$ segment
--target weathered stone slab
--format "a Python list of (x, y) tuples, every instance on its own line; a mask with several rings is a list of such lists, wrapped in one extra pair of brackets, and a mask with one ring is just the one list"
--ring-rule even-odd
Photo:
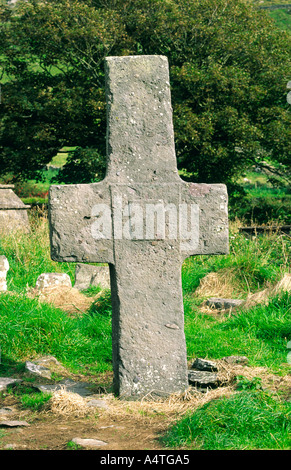
[(7, 259), (4, 255), (1, 255), (0, 258), (0, 292), (2, 291), (6, 291), (7, 289), (7, 280), (6, 280), (8, 269), (9, 271), (9, 263)]
[(216, 371), (218, 370), (217, 366), (215, 362), (203, 359), (197, 358), (196, 358), (191, 367), (193, 369), (199, 370), (202, 371), (209, 371), (211, 372)]
[(211, 388), (216, 387), (219, 385), (218, 381), (218, 377), (216, 373), (204, 371), (194, 371), (190, 370), (189, 372), (188, 370), (188, 376), (189, 384), (192, 385), (199, 387), (209, 387)]
[(0, 185), (0, 233), (4, 234), (8, 234), (14, 231), (20, 230), (24, 232), (30, 232), (30, 227), (27, 210), (31, 207), (24, 204), (18, 196), (13, 192), (14, 185)]
[(67, 391), (72, 392), (78, 394), (83, 397), (85, 397), (95, 394), (92, 390), (92, 386), (90, 383), (82, 382), (76, 382), (70, 379), (64, 379), (55, 384), (56, 385), (52, 384), (39, 385), (35, 386), (41, 391), (45, 393), (52, 393), (55, 391), (57, 391), (65, 388)]
[(0, 421), (0, 427), (24, 427), (31, 426), (26, 421), (10, 420), (6, 420), (4, 421)]
[(41, 365), (37, 364), (34, 363), (30, 361), (26, 361), (25, 364), (25, 368), (26, 372), (28, 372), (32, 375), (46, 378), (50, 379), (51, 377), (51, 371), (47, 368)]
[(245, 356), (237, 356), (233, 355), (235, 356), (226, 356), (221, 359), (229, 364), (235, 364), (246, 365), (249, 361), (247, 357)]
[(71, 280), (68, 274), (64, 273), (42, 273), (37, 279), (36, 284), (36, 288), (39, 290), (45, 289), (50, 287), (63, 286), (72, 287)]
[(74, 287), (79, 290), (83, 290), (87, 289), (91, 286), (100, 286), (103, 288), (110, 288), (110, 275), (108, 266), (97, 266), (85, 264), (77, 264), (75, 270), (75, 280)]
[(185, 258), (197, 254), (223, 254), (228, 252), (227, 192), (224, 185), (217, 185), (187, 183), (179, 177), (176, 163), (168, 65), (167, 59), (162, 56), (134, 56), (130, 57), (111, 57), (106, 59), (106, 77), (108, 117), (107, 142), (107, 177), (100, 183), (52, 186), (49, 195), (49, 208), (51, 255), (54, 260), (85, 263), (108, 263), (110, 268), (111, 291), (113, 315), (112, 322), (114, 389), (116, 394), (126, 399), (137, 399), (147, 394), (165, 395), (186, 390), (188, 383), (181, 280), (181, 265)]

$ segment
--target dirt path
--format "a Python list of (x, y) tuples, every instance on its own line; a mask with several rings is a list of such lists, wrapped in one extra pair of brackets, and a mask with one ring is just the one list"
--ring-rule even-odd
[(22, 427), (10, 429), (5, 432), (5, 436), (0, 439), (0, 449), (6, 449), (10, 447), (14, 450), (69, 450), (68, 444), (73, 438), (96, 439), (106, 442), (106, 445), (100, 447), (100, 450), (153, 450), (164, 449), (158, 441), (158, 437), (161, 431), (161, 424), (158, 418), (145, 422), (145, 420), (137, 420), (133, 417), (117, 419), (102, 416), (97, 419), (89, 418), (84, 418), (68, 419), (59, 417), (57, 418), (53, 417), (42, 420), (38, 419), (31, 423), (29, 427)]

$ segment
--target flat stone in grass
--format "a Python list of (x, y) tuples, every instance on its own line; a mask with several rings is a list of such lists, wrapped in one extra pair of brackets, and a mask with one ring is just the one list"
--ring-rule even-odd
[(26, 233), (30, 231), (30, 227), (27, 210), (31, 207), (24, 204), (18, 196), (13, 192), (14, 185), (0, 185), (0, 233), (5, 235), (12, 234), (10, 232), (21, 231)]
[(69, 392), (72, 392), (78, 394), (83, 397), (85, 397), (95, 394), (92, 390), (92, 384), (84, 382), (76, 382), (70, 379), (64, 379), (55, 384), (51, 384), (53, 385), (47, 384), (39, 385), (35, 386), (41, 391), (45, 393), (52, 393), (56, 391), (64, 389)]
[(61, 286), (72, 287), (71, 280), (68, 274), (64, 273), (43, 273), (37, 278), (36, 285), (36, 289), (41, 290), (46, 289), (51, 287), (52, 288)]
[(26, 361), (25, 364), (25, 371), (32, 375), (42, 377), (49, 379), (51, 378), (51, 371), (47, 368), (40, 365), (34, 363), (30, 361)]
[(218, 377), (216, 373), (213, 373), (205, 371), (188, 370), (188, 376), (189, 384), (193, 386), (204, 388), (206, 387), (213, 388), (217, 387), (219, 385), (218, 381)]

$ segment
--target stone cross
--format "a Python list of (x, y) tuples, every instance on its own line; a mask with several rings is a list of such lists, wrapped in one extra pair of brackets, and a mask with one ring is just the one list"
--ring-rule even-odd
[(113, 314), (112, 319), (113, 364), (115, 393), (124, 399), (138, 399), (148, 394), (166, 396), (172, 393), (185, 391), (188, 387), (188, 379), (181, 278), (181, 263), (189, 256), (200, 254), (224, 254), (228, 252), (227, 192), (224, 185), (187, 183), (180, 178), (176, 166), (168, 65), (167, 58), (160, 56), (132, 56), (128, 57), (110, 57), (106, 59), (107, 132), (107, 170), (105, 179), (99, 183), (51, 186), (49, 195), (50, 215), (51, 258), (57, 261), (103, 263), (109, 263)]

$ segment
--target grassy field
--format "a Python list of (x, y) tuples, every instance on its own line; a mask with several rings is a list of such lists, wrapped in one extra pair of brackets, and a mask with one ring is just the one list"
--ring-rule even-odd
[[(287, 343), (291, 338), (290, 293), (273, 294), (267, 303), (258, 303), (235, 314), (214, 312), (204, 307), (204, 300), (210, 296), (219, 296), (245, 299), (250, 295), (277, 284), (290, 269), (290, 236), (277, 234), (246, 238), (238, 231), (238, 223), (232, 223), (230, 235), (230, 255), (211, 257), (199, 256), (190, 258), (182, 265), (182, 278), (185, 318), (185, 330), (189, 367), (196, 357), (218, 360), (225, 356), (240, 355), (248, 357), (250, 367), (283, 378), (290, 374), (290, 365), (287, 360)], [(94, 301), (88, 310), (72, 315), (51, 303), (43, 302), (26, 294), (34, 287), (38, 276), (44, 272), (66, 272), (74, 280), (74, 264), (56, 263), (50, 259), (49, 250), (48, 223), (46, 217), (32, 216), (31, 221), (31, 234), (11, 235), (1, 238), (0, 252), (9, 259), (8, 292), (0, 295), (0, 337), (1, 353), (0, 376), (20, 374), (24, 367), (24, 361), (42, 355), (53, 354), (70, 372), (91, 377), (100, 377), (100, 385), (110, 392), (111, 383), (107, 377), (112, 371), (111, 350), (111, 307), (110, 290), (91, 289), (84, 294), (92, 296), (98, 294), (98, 301)], [(230, 396), (212, 401), (185, 415), (172, 426), (162, 440), (160, 444), (173, 448), (228, 449), (245, 448), (255, 449), (260, 448), (284, 449), (290, 448), (290, 403), (285, 401), (290, 390), (275, 394), (256, 386), (261, 382), (259, 376), (249, 379), (241, 377), (238, 383), (242, 387)], [(35, 397), (24, 394), (23, 406), (38, 407)], [(244, 414), (237, 413), (237, 409), (244, 409)]]

